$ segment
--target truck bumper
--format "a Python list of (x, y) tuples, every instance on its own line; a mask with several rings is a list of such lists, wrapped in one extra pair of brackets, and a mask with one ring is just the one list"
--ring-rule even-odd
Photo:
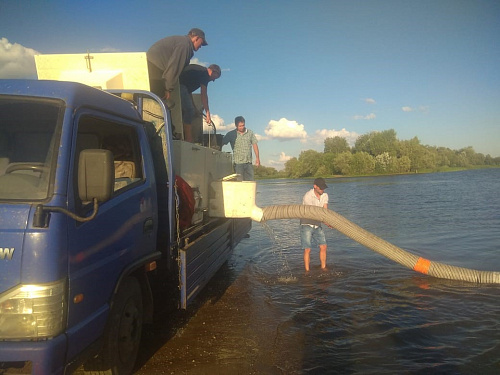
[(28, 342), (24, 341), (20, 342), (9, 341), (5, 342), (0, 342), (0, 373), (31, 374), (64, 374), (64, 367), (66, 351), (66, 335), (60, 335), (50, 340), (35, 342)]

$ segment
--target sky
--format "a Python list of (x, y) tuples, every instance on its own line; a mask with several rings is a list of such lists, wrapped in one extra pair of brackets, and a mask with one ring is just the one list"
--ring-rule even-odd
[(286, 161), (306, 150), (323, 151), (325, 137), (342, 136), (353, 146), (357, 136), (370, 132), (394, 129), (400, 141), (417, 137), (423, 145), (447, 147), (456, 150), (470, 146), (477, 152), (500, 157), (500, 7), (500, 0), (227, 0), (202, 1), (158, 0), (84, 0), (0, 0), (0, 78), (36, 78), (33, 54), (46, 54), (120, 52), (145, 52), (157, 40), (169, 35), (185, 35), (193, 27), (204, 29), (208, 45), (195, 52), (193, 62), (206, 66), (215, 63), (222, 67), (222, 77), (208, 86), (211, 113), (219, 134), (234, 129), (234, 117), (245, 116), (247, 127), (256, 133), (259, 143), (261, 165), (282, 170)]

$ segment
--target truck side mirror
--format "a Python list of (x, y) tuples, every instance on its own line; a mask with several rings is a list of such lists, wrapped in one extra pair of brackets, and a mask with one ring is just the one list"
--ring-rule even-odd
[(84, 202), (91, 201), (95, 198), (101, 202), (109, 200), (112, 195), (114, 188), (114, 161), (113, 154), (110, 150), (96, 149), (86, 149), (81, 151), (79, 158), (78, 173), (78, 187), (80, 199)]

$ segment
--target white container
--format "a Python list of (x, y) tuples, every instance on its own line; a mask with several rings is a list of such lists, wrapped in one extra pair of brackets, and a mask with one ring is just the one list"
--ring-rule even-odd
[(209, 209), (209, 216), (214, 217), (239, 218), (250, 218), (259, 222), (262, 218), (262, 210), (256, 206), (255, 202), (256, 190), (256, 181), (218, 181), (211, 184), (215, 196), (210, 200)]

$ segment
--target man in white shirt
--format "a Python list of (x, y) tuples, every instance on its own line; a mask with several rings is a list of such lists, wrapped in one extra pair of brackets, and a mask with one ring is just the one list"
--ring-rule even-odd
[[(322, 270), (326, 270), (326, 261), (327, 247), (325, 235), (321, 226), (321, 222), (309, 219), (300, 219), (301, 229), (301, 240), (302, 248), (304, 248), (304, 260), (305, 270), (309, 272), (311, 244), (312, 239), (319, 246), (320, 252), (320, 261)], [(328, 208), (328, 194), (323, 191), (328, 187), (323, 178), (315, 178), (313, 188), (304, 195), (303, 200), (303, 205), (311, 205), (326, 208)]]

